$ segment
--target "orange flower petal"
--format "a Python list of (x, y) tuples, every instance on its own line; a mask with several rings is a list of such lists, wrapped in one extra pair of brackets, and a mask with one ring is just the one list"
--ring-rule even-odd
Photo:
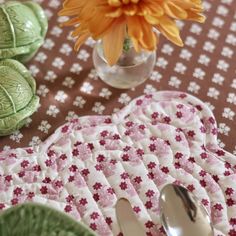
[(178, 6), (178, 5), (171, 2), (166, 2), (168, 3), (164, 4), (164, 8), (165, 10), (167, 15), (173, 18), (178, 19), (186, 19), (188, 16), (187, 12), (182, 8)]
[(75, 50), (78, 51), (81, 46), (90, 36), (91, 35), (87, 32), (85, 33), (80, 36), (79, 37), (76, 42), (75, 45)]
[(108, 33), (104, 35), (103, 40), (104, 54), (107, 61), (110, 66), (115, 65), (122, 53), (125, 34), (126, 26), (124, 22), (115, 22)]
[(175, 22), (166, 16), (162, 16), (160, 19), (160, 23), (157, 27), (157, 28), (167, 39), (171, 41), (175, 44), (182, 47), (183, 45), (182, 38), (181, 40), (180, 33), (178, 27), (177, 27)]

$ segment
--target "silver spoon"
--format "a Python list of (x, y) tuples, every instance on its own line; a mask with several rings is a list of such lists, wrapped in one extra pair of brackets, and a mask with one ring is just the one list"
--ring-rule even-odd
[(162, 224), (168, 236), (213, 236), (213, 229), (211, 221), (209, 216), (205, 208), (193, 194), (183, 187), (172, 184), (167, 184), (161, 191), (160, 198), (161, 218)]
[(116, 214), (119, 225), (124, 236), (146, 236), (146, 234), (145, 230), (141, 225), (134, 213), (134, 212), (130, 203), (127, 199), (123, 198), (122, 198), (120, 199), (119, 199), (116, 205)]

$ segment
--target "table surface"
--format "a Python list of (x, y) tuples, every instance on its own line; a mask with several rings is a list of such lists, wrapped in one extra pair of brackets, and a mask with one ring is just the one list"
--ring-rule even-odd
[(28, 121), (27, 127), (20, 130), (9, 136), (0, 138), (0, 150), (4, 149), (37, 145), (48, 137), (61, 125), (70, 120), (79, 116), (98, 114), (110, 114), (125, 106), (134, 98), (143, 94), (163, 90), (177, 90), (187, 92), (196, 96), (208, 104), (213, 111), (218, 122), (220, 146), (231, 152), (236, 152), (236, 139), (233, 138), (236, 125), (236, 64), (234, 60), (236, 55), (236, 5), (234, 0), (209, 0), (204, 2), (206, 10), (207, 20), (205, 24), (201, 24), (189, 22), (180, 22), (179, 25), (182, 29), (182, 36), (186, 45), (182, 48), (177, 47), (161, 37), (157, 52), (157, 61), (155, 69), (151, 77), (145, 83), (134, 89), (128, 90), (120, 90), (112, 88), (103, 83), (96, 75), (91, 57), (94, 41), (90, 39), (81, 49), (78, 53), (73, 50), (73, 41), (70, 36), (70, 28), (59, 28), (63, 18), (58, 17), (57, 13), (61, 7), (61, 0), (37, 0), (45, 10), (49, 18), (49, 29), (45, 43), (34, 58), (26, 65), (37, 80), (37, 93), (40, 97), (40, 108)]

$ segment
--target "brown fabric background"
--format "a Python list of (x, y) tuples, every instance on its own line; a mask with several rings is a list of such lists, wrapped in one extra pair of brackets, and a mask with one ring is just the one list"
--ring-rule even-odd
[[(38, 93), (41, 99), (41, 105), (38, 111), (28, 120), (29, 124), (24, 128), (10, 136), (0, 138), (0, 149), (30, 146), (38, 144), (50, 135), (61, 125), (72, 117), (96, 114), (110, 114), (126, 105), (131, 99), (149, 92), (164, 90), (180, 90), (193, 94), (208, 104), (213, 110), (219, 125), (219, 141), (221, 146), (232, 152), (236, 152), (236, 141), (235, 137), (236, 119), (236, 14), (236, 4), (234, 0), (210, 0), (203, 2), (206, 8), (207, 22), (203, 25), (189, 22), (180, 24), (182, 31), (182, 36), (185, 42), (185, 48), (179, 48), (173, 45), (162, 37), (157, 54), (158, 58), (154, 73), (143, 85), (131, 90), (120, 90), (109, 87), (94, 75), (94, 69), (91, 56), (94, 41), (89, 40), (78, 53), (73, 51), (73, 41), (69, 36), (71, 28), (60, 29), (59, 25), (63, 18), (57, 18), (57, 12), (61, 8), (62, 0), (36, 0), (45, 10), (49, 18), (49, 30), (45, 43), (35, 57), (27, 65), (37, 81)], [(85, 101), (83, 105), (80, 100)]]

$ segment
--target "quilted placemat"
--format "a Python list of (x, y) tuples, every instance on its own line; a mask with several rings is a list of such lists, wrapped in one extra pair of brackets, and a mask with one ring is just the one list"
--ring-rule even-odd
[(39, 202), (66, 212), (87, 225), (99, 235), (103, 236), (112, 235), (121, 235), (115, 215), (115, 206), (117, 199), (123, 197), (129, 199), (136, 215), (149, 236), (166, 235), (160, 223), (158, 198), (162, 187), (169, 183), (176, 183), (184, 186), (198, 197), (209, 213), (217, 236), (227, 235), (236, 236), (236, 157), (220, 148), (217, 143), (217, 126), (213, 114), (205, 104), (196, 98), (185, 93), (165, 91), (143, 96), (134, 100), (126, 107), (117, 113), (110, 116), (88, 116), (73, 120), (59, 128), (47, 141), (37, 147), (6, 151), (0, 153), (0, 209), (3, 210), (11, 206), (28, 201)]

